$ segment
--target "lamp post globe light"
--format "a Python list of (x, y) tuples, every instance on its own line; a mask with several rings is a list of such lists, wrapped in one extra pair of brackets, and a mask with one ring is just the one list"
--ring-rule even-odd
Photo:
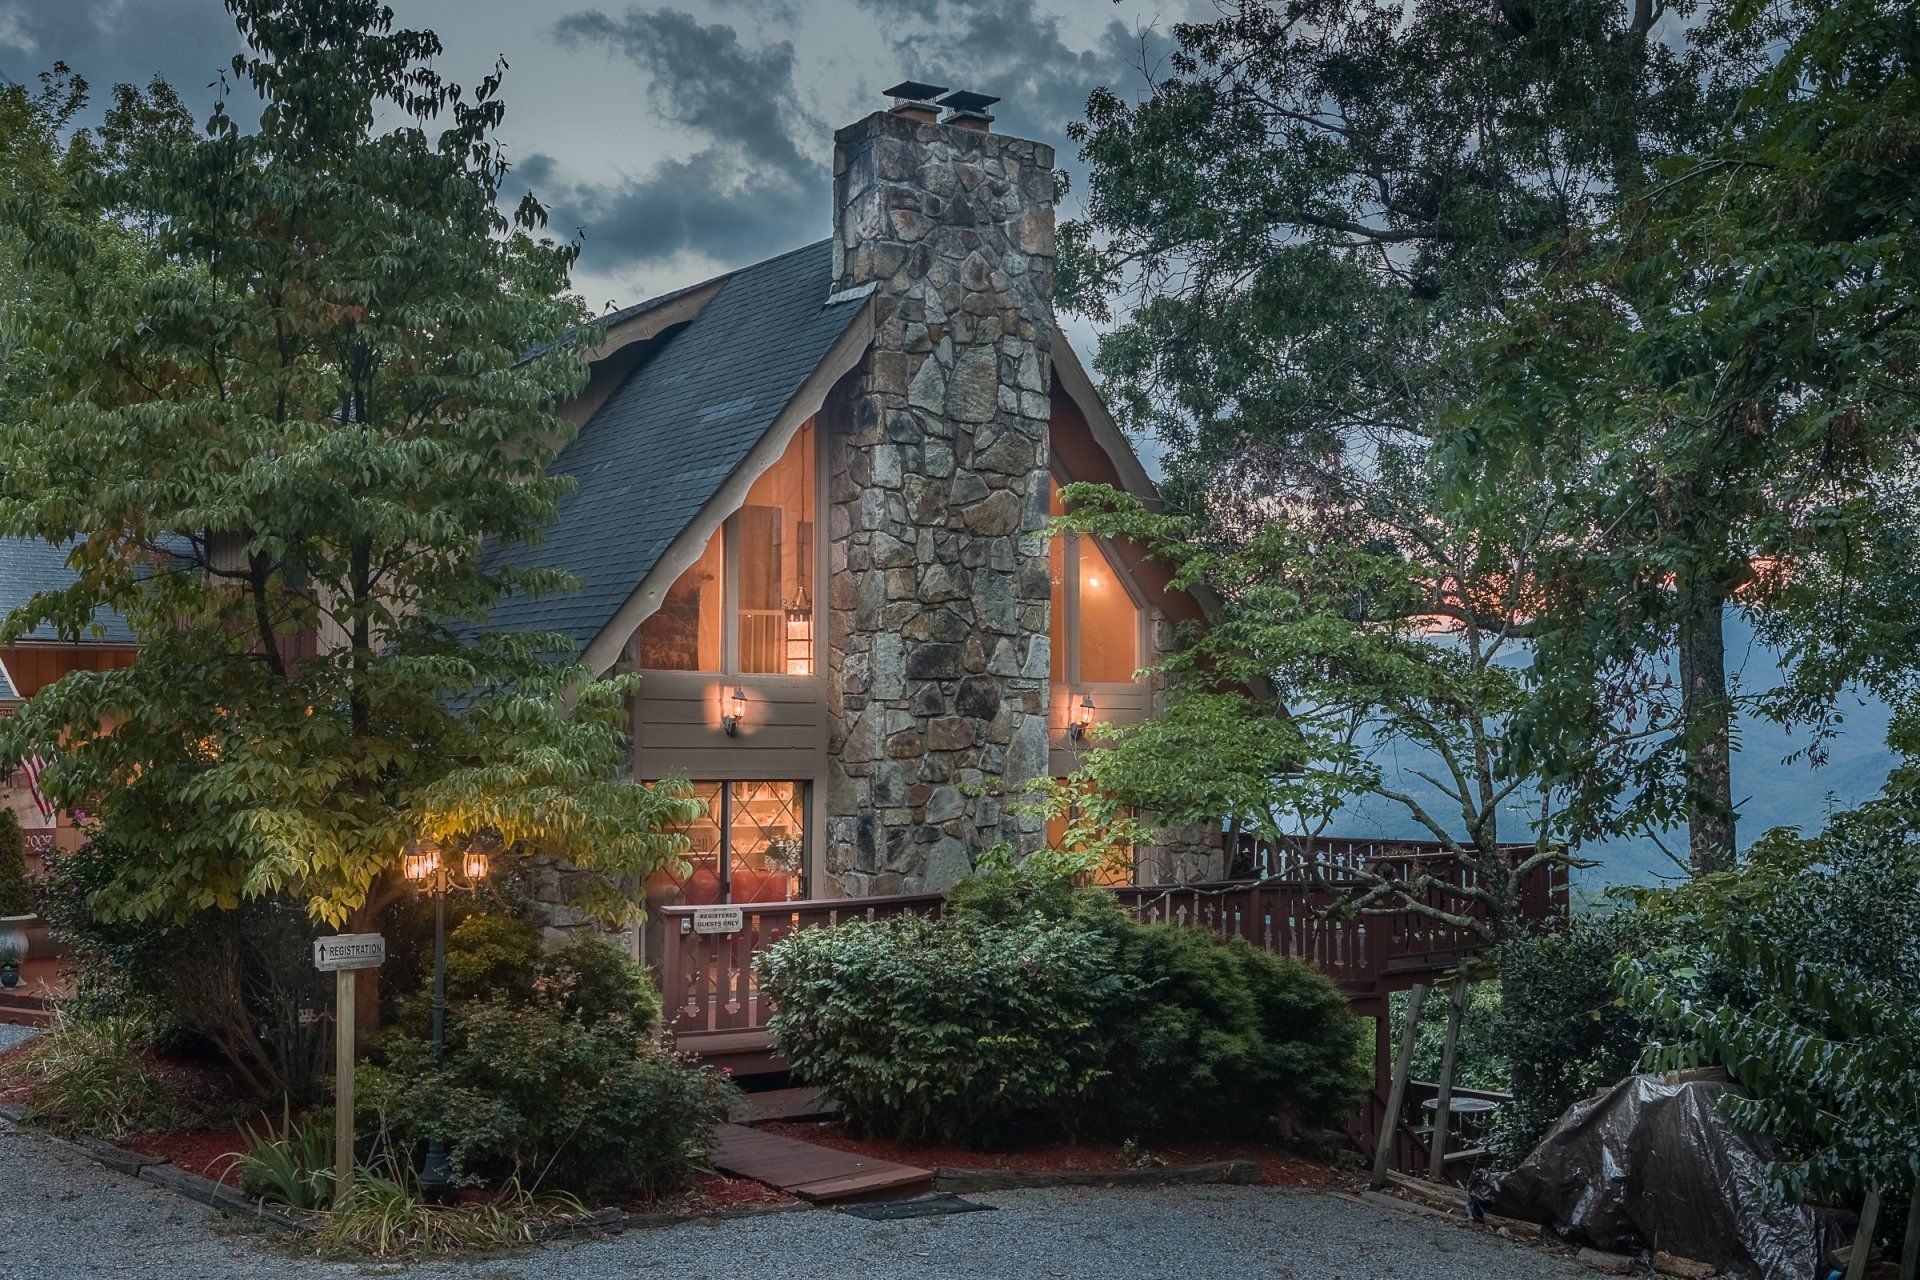
[[(435, 911), (434, 962), (431, 1010), (431, 1030), (435, 1067), (442, 1065), (445, 1051), (445, 906), (448, 889), (458, 887), (475, 891), (491, 872), (491, 855), (478, 844), (467, 849), (461, 857), (457, 872), (435, 843), (421, 841), (409, 847), (402, 859), (403, 877), (433, 896)], [(422, 1191), (437, 1192), (445, 1190), (452, 1182), (444, 1139), (437, 1134), (431, 1137), (419, 1176)]]

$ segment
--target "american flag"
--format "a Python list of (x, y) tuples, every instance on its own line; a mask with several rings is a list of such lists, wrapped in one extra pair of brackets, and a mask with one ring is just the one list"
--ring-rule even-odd
[(47, 763), (36, 755), (25, 757), (21, 766), (30, 793), (35, 804), (43, 818), (51, 819), (54, 813), (53, 806), (44, 798), (39, 785), (40, 777)]

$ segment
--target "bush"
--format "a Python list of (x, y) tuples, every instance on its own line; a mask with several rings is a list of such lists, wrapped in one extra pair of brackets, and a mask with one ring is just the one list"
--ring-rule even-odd
[(1071, 1131), (1090, 1088), (1102, 1073), (1110, 1045), (1099, 1021), (1120, 983), (1106, 938), (1038, 920), (1003, 925), (962, 918), (903, 917), (792, 933), (761, 957), (760, 981), (777, 1008), (769, 1027), (797, 1075), (832, 1089), (849, 1129), (870, 1135), (985, 1145), (1001, 1140), (1021, 1121), (1044, 1116)]
[(455, 1177), (468, 1183), (522, 1180), (530, 1186), (558, 1186), (579, 1194), (659, 1196), (680, 1188), (711, 1136), (712, 1127), (726, 1118), (735, 1092), (720, 1074), (634, 1042), (628, 1027), (586, 1025), (539, 1006), (516, 1007), (498, 1000), (479, 1004), (453, 1017), (445, 1063), (435, 1067), (429, 1042), (413, 1039), (389, 1046), (386, 1065), (363, 1070), (362, 1099), (381, 1131), (415, 1156), (434, 1135), (445, 1141)]
[(190, 1124), (198, 1117), (151, 1068), (152, 1027), (140, 1018), (122, 1015), (91, 1018), (61, 1014), (31, 1048), (24, 1061), (24, 1073), (33, 1090), (27, 1118), (64, 1131), (117, 1138), (134, 1133), (163, 1132)]
[(453, 1170), (461, 1181), (560, 1186), (577, 1193), (658, 1196), (679, 1188), (730, 1107), (735, 1092), (720, 1074), (657, 1050), (651, 1041), (660, 1019), (660, 1000), (643, 970), (620, 950), (598, 937), (583, 937), (555, 954), (540, 954), (533, 928), (508, 916), (473, 915), (449, 936), (448, 1046), (445, 1061), (436, 1067), (425, 1032), (425, 995), (409, 996), (405, 1008), (419, 1012), (415, 1034), (402, 1027), (381, 1042), (383, 1063), (364, 1070), (361, 1096), (373, 1124), (412, 1158), (436, 1135), (446, 1142)]
[(535, 1243), (550, 1229), (587, 1216), (584, 1207), (576, 1198), (562, 1195), (535, 1196), (517, 1186), (508, 1186), (486, 1203), (444, 1207), (429, 1204), (416, 1193), (405, 1170), (359, 1168), (344, 1202), (325, 1219), (315, 1237), (321, 1254), (328, 1257), (399, 1259), (423, 1255), (500, 1249)]
[(1637, 910), (1625, 908), (1611, 912), (1576, 916), (1562, 929), (1512, 938), (1497, 948), (1493, 956), (1500, 976), (1501, 1004), (1493, 1031), (1509, 1062), (1514, 1103), (1501, 1111), (1487, 1142), (1496, 1162), (1507, 1168), (1523, 1158), (1569, 1106), (1633, 1073), (1654, 1030), (1648, 1018), (1622, 1007), (1611, 976), (1619, 956), (1648, 954), (1662, 946), (1667, 933)]
[(302, 1210), (322, 1209), (332, 1193), (332, 1115), (322, 1114), (296, 1123), (289, 1110), (283, 1110), (280, 1128), (256, 1131), (250, 1124), (243, 1129), (245, 1148), (231, 1158), (231, 1171), (236, 1174), (245, 1193), (259, 1200)]
[(310, 952), (315, 929), (302, 903), (282, 895), (249, 900), (232, 909), (210, 909), (181, 920), (121, 917), (101, 909), (126, 870), (125, 857), (107, 839), (97, 838), (79, 852), (50, 860), (42, 898), (49, 922), (68, 949), (68, 968), (76, 980), (75, 1011), (88, 1016), (133, 1017), (144, 1023), (163, 1047), (207, 1051), (221, 1057), (248, 1093), (257, 1098), (290, 1097), (297, 1102), (318, 1097), (330, 1041), (329, 1024), (301, 1014), (331, 1007), (331, 983), (314, 970)]
[(770, 1027), (798, 1076), (830, 1089), (857, 1130), (907, 1138), (995, 1143), (1024, 1123), (1129, 1137), (1178, 1129), (1244, 1130), (1280, 1113), (1307, 1125), (1337, 1119), (1362, 1096), (1368, 1077), (1355, 1020), (1333, 983), (1301, 964), (1199, 931), (1137, 924), (1103, 890), (1082, 888), (1033, 867), (995, 867), (956, 886), (940, 921), (912, 917), (792, 933), (761, 957), (761, 981), (777, 1009)]
[(33, 890), (26, 876), (24, 837), (17, 816), (10, 807), (0, 806), (0, 917), (29, 915), (36, 909)]
[[(1462, 1014), (1456, 1048), (1454, 1083), (1463, 1088), (1510, 1092), (1512, 1079), (1504, 1030), (1501, 1025), (1501, 986), (1497, 980), (1470, 982)], [(1449, 1015), (1449, 994), (1442, 984), (1431, 991), (1424, 1004), (1415, 1042), (1411, 1074), (1415, 1080), (1438, 1081), (1443, 1058), (1445, 1033)], [(1390, 998), (1391, 1043), (1397, 1047), (1405, 1021), (1407, 994), (1401, 991)]]
[(1221, 1132), (1261, 1126), (1269, 1115), (1282, 1114), (1301, 1126), (1338, 1122), (1361, 1100), (1370, 1078), (1366, 1056), (1360, 1050), (1360, 1025), (1333, 982), (1296, 959), (1273, 956), (1239, 939), (1223, 940), (1201, 929), (1130, 925), (1123, 932), (1115, 962), (1128, 979), (1109, 1028), (1115, 1040), (1109, 1075), (1101, 1087), (1098, 1111), (1106, 1127), (1125, 1134), (1177, 1127)]

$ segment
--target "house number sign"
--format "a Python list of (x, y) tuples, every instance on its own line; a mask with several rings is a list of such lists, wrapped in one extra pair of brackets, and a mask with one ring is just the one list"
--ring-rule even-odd
[(316, 969), (322, 972), (353, 970), (381, 967), (385, 958), (385, 943), (383, 934), (347, 934), (318, 938), (313, 942), (313, 956)]
[(744, 913), (742, 908), (737, 906), (707, 906), (695, 908), (692, 918), (692, 931), (696, 934), (725, 934), (741, 931), (744, 927)]

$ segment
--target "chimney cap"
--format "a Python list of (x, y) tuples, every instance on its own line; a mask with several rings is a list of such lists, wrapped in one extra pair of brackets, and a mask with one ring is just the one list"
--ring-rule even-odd
[(884, 96), (915, 102), (929, 102), (947, 91), (946, 87), (922, 82), (907, 80), (883, 91)]
[(938, 105), (956, 113), (984, 114), (986, 108), (1000, 101), (1000, 97), (987, 95), (965, 90), (957, 90), (938, 100)]

